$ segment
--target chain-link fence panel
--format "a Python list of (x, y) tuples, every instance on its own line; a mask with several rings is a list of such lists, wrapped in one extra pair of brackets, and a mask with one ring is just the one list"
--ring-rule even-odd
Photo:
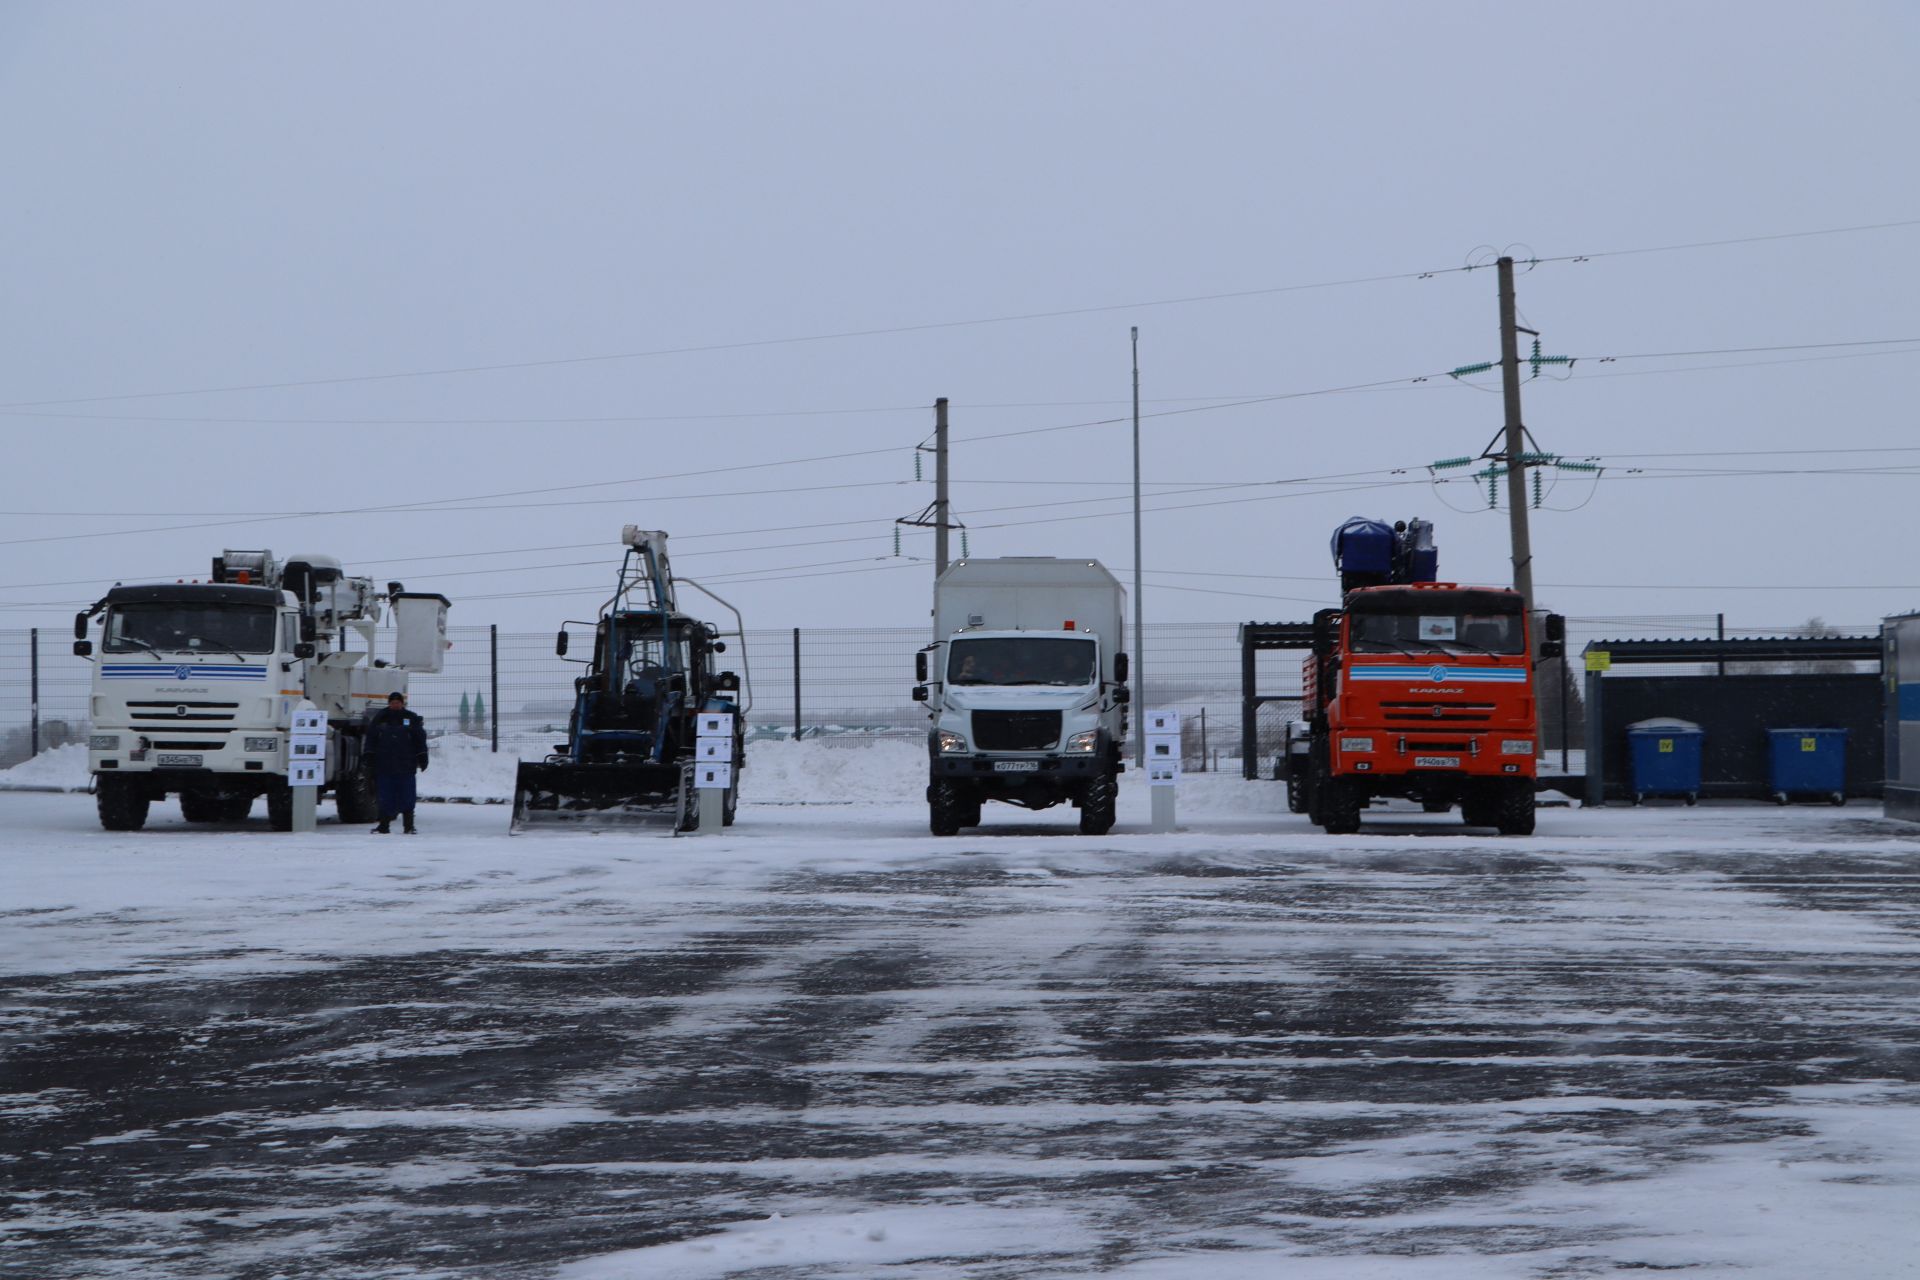
[[(749, 696), (748, 733), (756, 739), (845, 735), (918, 736), (927, 727), (926, 707), (911, 701), (915, 653), (929, 641), (921, 628), (754, 629), (728, 638), (718, 666), (741, 674)], [(578, 676), (585, 672), (592, 637), (576, 626), (569, 656), (556, 654), (556, 633), (497, 632), (489, 626), (455, 626), (442, 673), (412, 677), (410, 702), (436, 737), (463, 734), (524, 759), (544, 756), (564, 740)], [(1135, 655), (1134, 710), (1171, 708), (1181, 712), (1186, 769), (1238, 769), (1242, 746), (1241, 660), (1237, 624), (1149, 624)], [(85, 737), (92, 664), (71, 654), (68, 632), (44, 629), (0, 631), (0, 768), (21, 762), (33, 753)], [(1591, 640), (1728, 636), (1805, 634), (1806, 623), (1771, 628), (1726, 626), (1716, 614), (1568, 618), (1566, 680), (1542, 687), (1542, 737), (1546, 750), (1581, 743), (1580, 654)], [(1273, 650), (1255, 654), (1255, 756), (1268, 761), (1279, 749), (1288, 722), (1298, 717), (1303, 651)], [(1874, 634), (1875, 626), (1832, 628), (1848, 634)]]

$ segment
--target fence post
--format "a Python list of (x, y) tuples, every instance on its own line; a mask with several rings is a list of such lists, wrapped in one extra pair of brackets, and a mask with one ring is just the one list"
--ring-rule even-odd
[(1208, 772), (1208, 740), (1206, 707), (1202, 706), (1200, 710), (1200, 732), (1201, 740), (1200, 763), (1200, 772)]
[(794, 729), (794, 740), (798, 741), (802, 738), (801, 709), (801, 635), (800, 628), (796, 626), (793, 630), (792, 640), (793, 648), (793, 699), (795, 724)]
[(490, 703), (491, 727), (491, 749), (494, 754), (499, 752), (499, 677), (497, 624), (489, 624), (490, 640)]
[(31, 754), (37, 757), (40, 751), (40, 717), (39, 660), (39, 628), (30, 628), (30, 738)]

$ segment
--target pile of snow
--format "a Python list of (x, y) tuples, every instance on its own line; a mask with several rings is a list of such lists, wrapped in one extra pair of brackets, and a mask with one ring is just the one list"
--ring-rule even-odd
[(0, 772), (0, 789), (17, 790), (64, 790), (85, 791), (89, 785), (88, 766), (88, 748), (82, 743), (72, 743), (45, 751), (22, 763)]

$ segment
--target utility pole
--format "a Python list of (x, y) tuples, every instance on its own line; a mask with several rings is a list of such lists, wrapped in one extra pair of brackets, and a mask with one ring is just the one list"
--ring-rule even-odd
[(949, 559), (948, 399), (940, 396), (935, 403), (936, 427), (935, 497), (934, 515), (936, 578), (946, 570)]
[[(897, 557), (901, 551), (899, 526), (930, 527), (934, 530), (936, 578), (947, 569), (949, 561), (949, 533), (951, 529), (965, 527), (950, 520), (948, 438), (948, 398), (942, 397), (935, 401), (936, 422), (933, 451), (935, 455), (935, 499), (916, 516), (896, 519), (894, 534), (894, 553)], [(920, 454), (927, 450), (924, 442), (915, 448), (915, 481), (921, 480)], [(966, 554), (964, 532), (961, 553)]]
[[(1133, 423), (1132, 440), (1133, 461), (1134, 565), (1134, 638), (1132, 649), (1133, 686), (1136, 691), (1144, 688), (1144, 650), (1142, 564), (1142, 525), (1140, 439), (1140, 386), (1138, 352), (1138, 327), (1131, 327)], [(1144, 772), (1146, 763), (1145, 714), (1137, 714), (1133, 716), (1134, 726), (1136, 767)]]
[(1525, 427), (1521, 416), (1520, 365), (1514, 279), (1514, 259), (1505, 255), (1498, 260), (1499, 303), (1501, 332), (1501, 363), (1505, 417), (1505, 459), (1508, 487), (1513, 587), (1523, 598), (1525, 610), (1530, 617), (1534, 609), (1533, 574), (1527, 508)]

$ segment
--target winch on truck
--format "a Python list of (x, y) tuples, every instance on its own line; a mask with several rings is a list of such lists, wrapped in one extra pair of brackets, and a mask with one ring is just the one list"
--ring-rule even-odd
[[(371, 784), (359, 767), (364, 715), (394, 691), (407, 692), (409, 675), (439, 673), (445, 660), (447, 599), (435, 593), (407, 592), (397, 581), (377, 592), (371, 578), (347, 576), (332, 555), (297, 555), (280, 562), (267, 550), (229, 550), (213, 560), (209, 581), (118, 585), (75, 618), (75, 654), (94, 659), (89, 625), (98, 618), (101, 634), (93, 667), (89, 758), (100, 821), (110, 831), (141, 829), (153, 802), (175, 793), (189, 822), (231, 822), (246, 818), (258, 796), (265, 796), (271, 826), (284, 832), (293, 825), (288, 746), (292, 713), (306, 700), (325, 713), (329, 733), (322, 792), (332, 791), (341, 822), (368, 822), (378, 818)], [(383, 605), (395, 618), (395, 642), (391, 660), (375, 657)]]
[[(715, 656), (728, 648), (718, 629), (677, 610), (676, 581), (667, 558), (667, 534), (627, 525), (623, 530), (624, 553), (614, 591), (592, 624), (568, 622), (557, 635), (556, 653), (565, 659), (571, 643), (565, 626), (592, 625), (593, 651), (587, 671), (577, 679), (567, 736), (544, 761), (519, 764), (510, 832), (548, 823), (591, 828), (630, 825), (653, 819), (673, 832), (691, 830), (697, 821), (694, 784), (699, 712), (723, 712), (731, 717), (732, 738), (727, 755), (731, 778), (723, 796), (723, 824), (733, 824), (744, 760), (744, 718), (751, 705), (739, 674), (715, 670)], [(698, 589), (734, 613), (736, 634), (745, 640), (738, 610), (689, 578), (677, 581)]]
[(947, 837), (981, 822), (983, 801), (994, 800), (1037, 811), (1066, 801), (1079, 808), (1079, 829), (1086, 834), (1104, 834), (1113, 826), (1127, 729), (1127, 657), (1122, 648), (1126, 593), (1098, 561), (1029, 557), (957, 560), (935, 582), (933, 643), (917, 653), (915, 700), (928, 703), (930, 778), (927, 790), (932, 834)]
[(1564, 621), (1546, 614), (1537, 647), (1522, 597), (1512, 590), (1438, 582), (1431, 524), (1418, 519), (1393, 525), (1355, 516), (1335, 530), (1332, 548), (1343, 591), (1343, 606), (1314, 616), (1311, 654), (1303, 665), (1303, 719), (1290, 727), (1283, 754), (1290, 807), (1332, 833), (1353, 833), (1372, 797), (1404, 797), (1437, 814), (1458, 805), (1465, 823), (1519, 836), (1534, 831), (1538, 716), (1534, 662), (1563, 652)]

